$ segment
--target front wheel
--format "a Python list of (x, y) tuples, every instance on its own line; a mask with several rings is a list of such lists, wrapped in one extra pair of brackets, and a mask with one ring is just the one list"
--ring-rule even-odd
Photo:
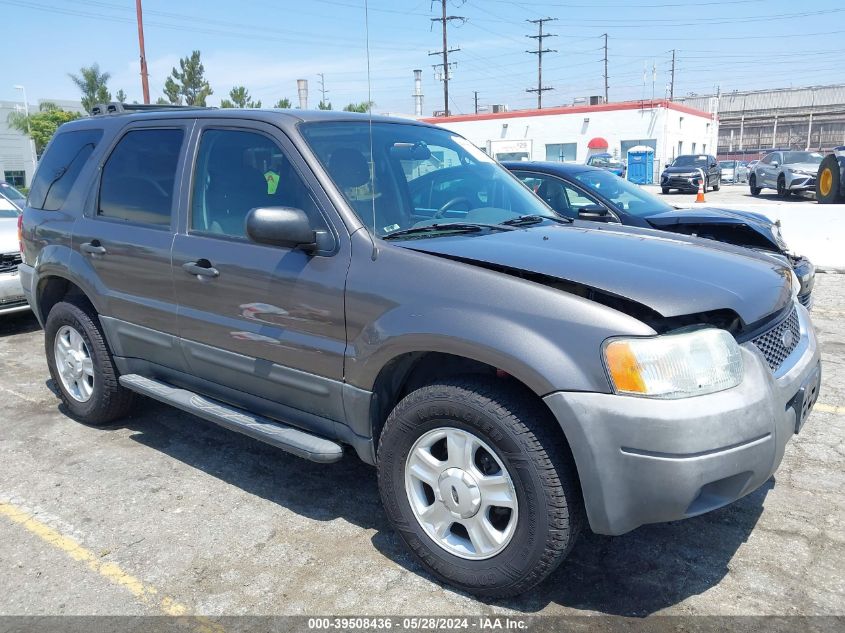
[(572, 459), (550, 413), (530, 394), (504, 380), (468, 378), (421, 387), (404, 398), (391, 413), (380, 438), (378, 453), (379, 489), (388, 517), (400, 536), (428, 571), (447, 583), (477, 595), (491, 598), (518, 595), (540, 582), (552, 572), (571, 550), (583, 522), (582, 502)]
[(781, 198), (788, 198), (792, 192), (786, 188), (785, 178), (782, 174), (778, 177), (777, 184), (777, 189), (776, 187), (777, 195)]
[(133, 394), (118, 383), (118, 373), (99, 324), (99, 319), (95, 311), (87, 304), (63, 301), (56, 304), (50, 311), (45, 324), (45, 341), (48, 366), (52, 378), (58, 387), (61, 399), (67, 410), (74, 418), (92, 425), (106, 424), (126, 414), (131, 406)]
[(662, 187), (661, 189), (663, 194), (665, 195), (669, 194), (670, 190), (670, 188), (666, 187)]
[(755, 175), (751, 175), (749, 180), (749, 184), (750, 190), (751, 195), (756, 197), (760, 195), (762, 188), (757, 186), (756, 177)]
[(719, 191), (721, 186), (721, 180), (717, 180), (715, 184), (713, 185), (712, 189), (715, 193), (715, 191)]

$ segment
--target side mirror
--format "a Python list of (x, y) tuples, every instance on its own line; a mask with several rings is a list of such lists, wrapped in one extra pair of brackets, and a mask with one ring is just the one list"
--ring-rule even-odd
[(714, 162), (710, 164), (711, 168), (716, 167), (717, 167), (718, 163)]
[(664, 163), (664, 168), (669, 168), (670, 166), (669, 162), (668, 164), (667, 162), (665, 165)]
[(601, 205), (595, 204), (592, 205), (588, 205), (579, 209), (578, 214), (579, 219), (594, 221), (608, 221), (611, 217), (607, 209)]
[(778, 161), (772, 161), (771, 164), (773, 168), (775, 168), (779, 167), (779, 165)]
[(259, 207), (249, 211), (246, 220), (246, 234), (254, 242), (303, 250), (310, 253), (317, 249), (317, 235), (311, 225), (307, 215), (303, 210), (289, 207)]

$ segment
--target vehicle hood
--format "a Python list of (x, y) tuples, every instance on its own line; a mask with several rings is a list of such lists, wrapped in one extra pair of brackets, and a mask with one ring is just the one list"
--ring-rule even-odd
[(676, 174), (691, 173), (696, 172), (700, 169), (707, 171), (707, 166), (689, 166), (677, 167), (671, 166), (664, 169), (662, 173), (667, 174)]
[(784, 164), (783, 167), (785, 169), (805, 171), (815, 175), (819, 169), (819, 164), (809, 163), (795, 163), (793, 164)]
[(652, 231), (622, 226), (597, 225), (593, 228), (573, 225), (551, 225), (472, 236), (417, 239), (394, 242), (397, 246), (471, 263), (475, 262), (538, 274), (582, 285), (647, 306), (666, 318), (723, 309), (733, 310), (745, 324), (753, 323), (783, 308), (792, 300), (791, 275), (788, 268), (771, 258), (757, 256), (753, 252), (725, 245), (715, 248), (708, 246), (712, 241), (656, 233)]
[(0, 254), (13, 253), (19, 252), (19, 245), (17, 233), (17, 219), (13, 218), (0, 218)]
[[(786, 245), (780, 236), (777, 226), (768, 218), (764, 215), (752, 212), (707, 207), (703, 208), (690, 209), (680, 209), (661, 213), (645, 218), (652, 227), (661, 230), (673, 231), (684, 225), (700, 225), (734, 227), (744, 226), (753, 231), (772, 249), (781, 252), (786, 250)], [(732, 243), (742, 246), (750, 246), (740, 240)]]

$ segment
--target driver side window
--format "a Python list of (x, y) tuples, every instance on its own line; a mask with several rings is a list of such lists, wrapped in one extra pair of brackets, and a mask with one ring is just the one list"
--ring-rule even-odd
[(277, 143), (267, 136), (254, 132), (210, 128), (202, 133), (194, 176), (191, 218), (191, 231), (246, 239), (245, 226), (246, 216), (251, 209), (259, 207), (292, 207), (305, 211), (315, 228), (325, 225), (310, 190)]
[(600, 204), (597, 200), (588, 197), (579, 190), (562, 180), (555, 177), (529, 172), (515, 172), (518, 178), (556, 212), (561, 215), (572, 219), (576, 219), (580, 210), (585, 207)]

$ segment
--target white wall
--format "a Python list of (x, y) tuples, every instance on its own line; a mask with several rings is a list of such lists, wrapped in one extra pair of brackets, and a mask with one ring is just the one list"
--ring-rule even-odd
[(491, 140), (531, 140), (531, 160), (546, 160), (546, 144), (577, 143), (576, 162), (584, 163), (589, 155), (587, 145), (592, 138), (601, 137), (609, 142), (608, 152), (621, 158), (621, 142), (656, 140), (655, 164), (657, 168), (677, 155), (678, 142), (682, 140), (684, 153), (692, 153), (692, 143), (696, 144), (696, 152), (713, 152), (719, 124), (706, 117), (659, 106), (657, 107), (536, 115), (496, 117), (481, 117), (477, 119), (459, 121), (428, 119), (466, 137), (479, 147), (487, 149)]

